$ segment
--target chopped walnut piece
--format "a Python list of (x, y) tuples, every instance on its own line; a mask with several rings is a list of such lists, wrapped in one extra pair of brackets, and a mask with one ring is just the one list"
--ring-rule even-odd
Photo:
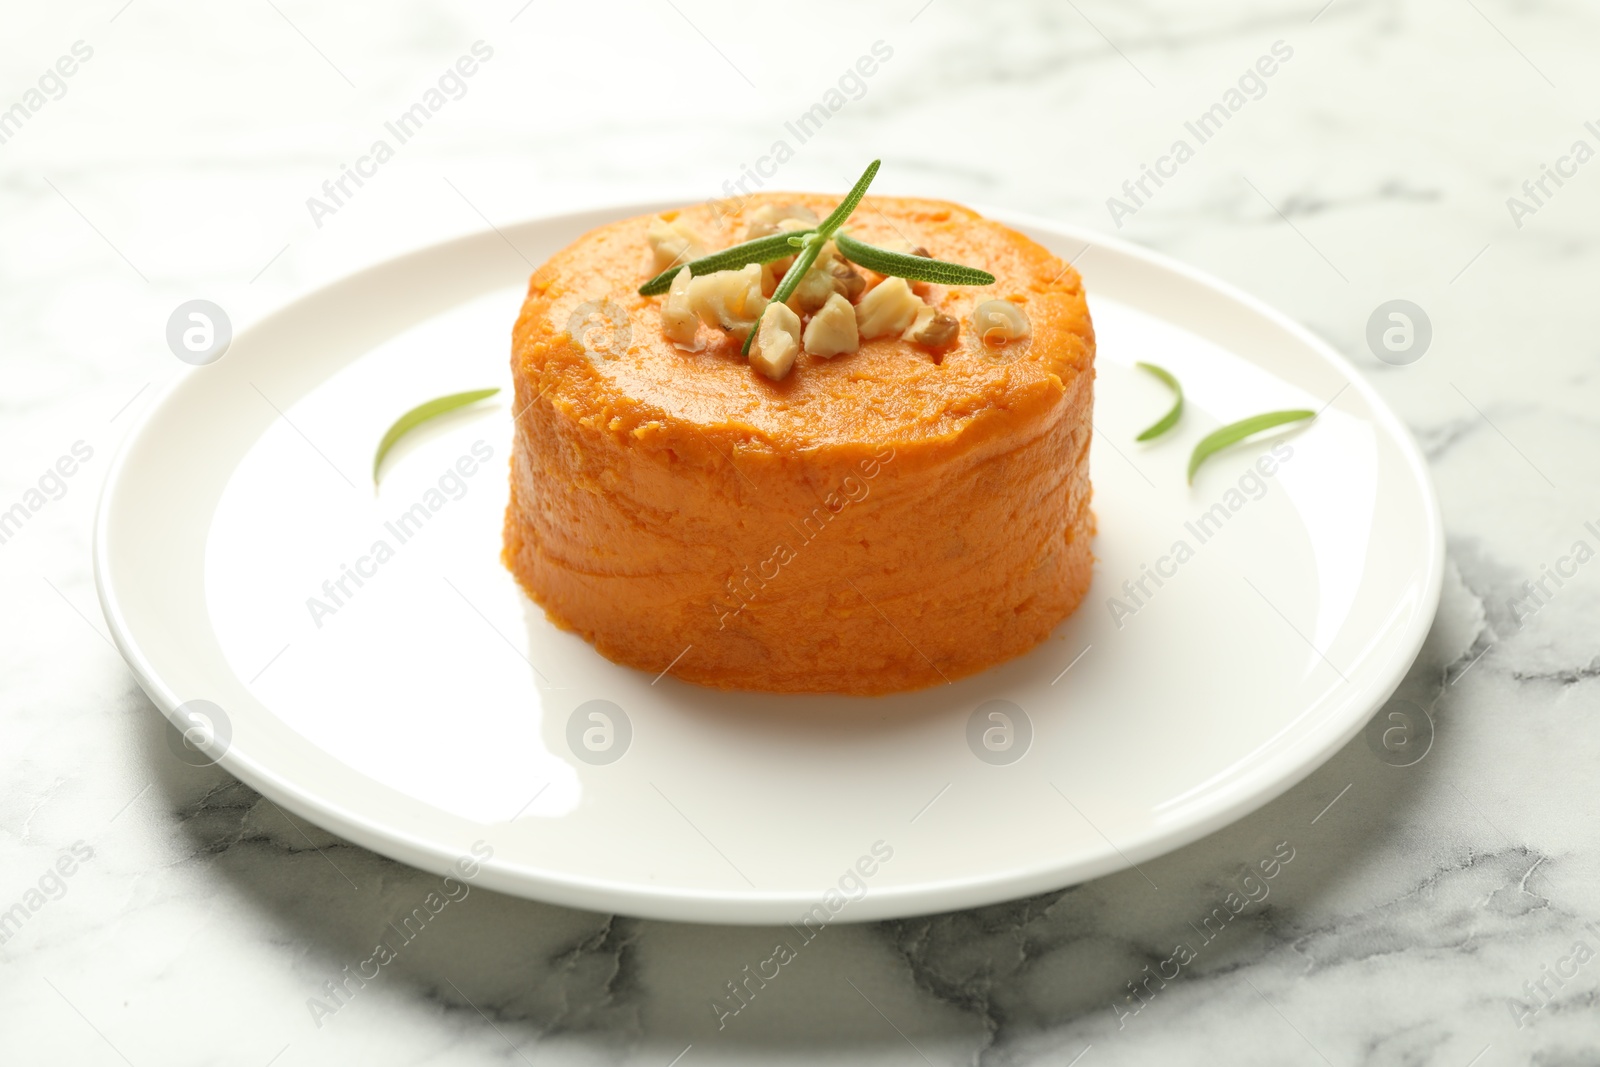
[(903, 333), (914, 322), (919, 308), (926, 306), (912, 292), (905, 278), (890, 277), (865, 294), (855, 308), (858, 329), (862, 340)]
[(794, 363), (800, 347), (800, 321), (798, 316), (783, 303), (769, 302), (761, 316), (757, 333), (749, 353), (750, 365), (775, 382), (788, 374)]
[(698, 351), (703, 347), (698, 341), (699, 320), (689, 301), (689, 290), (692, 279), (690, 269), (686, 266), (674, 276), (662, 305), (662, 322), (664, 335), (678, 347), (691, 351)]
[(831, 295), (840, 294), (853, 301), (865, 288), (865, 278), (839, 254), (833, 242), (825, 243), (820, 253), (789, 299), (789, 307), (803, 314), (813, 313), (822, 307)]
[(860, 297), (866, 286), (866, 279), (855, 267), (841, 256), (834, 259), (829, 265), (829, 270), (833, 274), (836, 290), (852, 303)]
[(705, 246), (698, 234), (681, 219), (669, 221), (659, 216), (652, 220), (646, 236), (654, 257), (656, 272), (661, 272), (674, 265), (703, 257), (706, 253)]
[(915, 320), (902, 334), (902, 339), (919, 344), (933, 352), (942, 352), (953, 346), (959, 333), (959, 321), (952, 316), (938, 311), (930, 305), (924, 304), (917, 312)]
[(1031, 326), (1027, 315), (1019, 305), (1007, 300), (989, 300), (978, 305), (973, 312), (972, 319), (975, 332), (985, 345), (998, 346), (1030, 336)]
[[(811, 209), (795, 204), (764, 204), (751, 211), (745, 240), (751, 240), (770, 235), (784, 229), (805, 229), (816, 225), (819, 221), (818, 217)], [(785, 227), (786, 222), (794, 224)]]
[(768, 302), (761, 289), (761, 267), (757, 264), (749, 264), (739, 270), (726, 270), (690, 279), (687, 295), (688, 305), (703, 323), (720, 328), (742, 341), (760, 317)]
[(804, 348), (807, 353), (826, 358), (858, 352), (860, 340), (856, 322), (855, 309), (846, 297), (835, 292), (815, 314), (807, 325), (804, 334)]

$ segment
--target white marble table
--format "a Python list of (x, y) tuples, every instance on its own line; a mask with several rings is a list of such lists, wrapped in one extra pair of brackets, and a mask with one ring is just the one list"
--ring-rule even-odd
[[(6, 7), (0, 110), (23, 104), (0, 144), (0, 510), (27, 501), (28, 518), (0, 547), (0, 909), (25, 909), (0, 946), (0, 1062), (93, 1064), (576, 1063), (886, 1063), (1575, 1064), (1600, 1062), (1596, 801), (1599, 567), (1581, 567), (1531, 613), (1510, 602), (1581, 540), (1600, 548), (1600, 421), (1600, 164), (1570, 157), (1578, 139), (1600, 150), (1600, 15), (1592, 5), (1471, 0), (1232, 0), (1217, 4), (920, 0), (763, 8), (717, 0), (354, 4), (102, 2)], [(1432, 716), (1432, 748), (1408, 767), (1360, 737), (1297, 788), (1227, 830), (1147, 866), (1160, 891), (1134, 873), (971, 913), (830, 930), (720, 1032), (709, 992), (770, 949), (771, 931), (672, 925), (558, 909), (476, 891), (331, 1015), (307, 1008), (434, 880), (294, 821), (227, 775), (172, 759), (161, 720), (108, 642), (95, 600), (87, 547), (97, 485), (130, 417), (179, 369), (161, 334), (177, 303), (206, 296), (244, 323), (304, 289), (400, 251), (500, 221), (675, 188), (714, 194), (783, 139), (794, 150), (766, 185), (835, 188), (875, 154), (887, 160), (881, 188), (997, 204), (1111, 230), (1209, 269), (1299, 317), (1360, 363), (1425, 445), (1444, 506), (1451, 557), (1438, 625), (1401, 693)], [(306, 206), (479, 40), (493, 53), (429, 121), (330, 213)], [(1396, 297), (1425, 308), (1434, 336), (1422, 359), (1392, 367), (1367, 352), (1368, 315)], [(1198, 930), (1242, 868), (1288, 840), (1294, 862), (1210, 942)], [(892, 53), (802, 145), (789, 128), (880, 40)], [(1291, 53), (1202, 144), (1186, 129), (1275, 45)], [(1199, 947), (1171, 981), (1146, 980), (1183, 941)], [(1122, 190), (1148, 163), (1171, 174), (1135, 202)], [(1193, 157), (1161, 163), (1179, 137)]]

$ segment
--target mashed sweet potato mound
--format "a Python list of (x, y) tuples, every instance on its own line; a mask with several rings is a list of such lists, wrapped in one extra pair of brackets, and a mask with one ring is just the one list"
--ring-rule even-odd
[[(513, 337), (516, 427), (504, 540), (504, 562), (554, 623), (579, 633), (617, 663), (710, 686), (764, 691), (878, 694), (944, 683), (1016, 656), (1038, 644), (1081, 601), (1092, 576), (1089, 458), (1095, 342), (1080, 278), (1074, 270), (1028, 238), (952, 203), (869, 196), (845, 229), (860, 240), (885, 246), (903, 237), (941, 259), (987, 269), (998, 281), (987, 287), (916, 286), (937, 308), (962, 320), (959, 342), (940, 359), (897, 336), (863, 342), (858, 353), (825, 359), (802, 353), (784, 381), (769, 381), (742, 359), (738, 341), (703, 327), (704, 351), (682, 352), (662, 336), (661, 298), (635, 292), (654, 272), (643, 216), (591, 230), (535, 271)], [(804, 204), (825, 217), (837, 198), (766, 193), (737, 207), (702, 205), (678, 213), (715, 250), (744, 240), (748, 214), (763, 203)], [(1018, 302), (1031, 322), (1032, 337), (995, 349), (975, 336), (969, 316), (979, 302), (1000, 298)]]

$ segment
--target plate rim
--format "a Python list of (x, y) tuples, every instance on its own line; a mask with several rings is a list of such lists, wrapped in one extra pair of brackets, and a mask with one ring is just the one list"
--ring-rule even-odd
[[(1432, 629), (1444, 585), (1445, 541), (1442, 512), (1426, 459), (1407, 426), (1353, 361), (1293, 318), (1228, 281), (1155, 250), (1091, 228), (980, 203), (972, 209), (999, 222), (1105, 248), (1214, 291), (1284, 331), (1336, 370), (1366, 403), (1372, 420), (1388, 431), (1419, 494), (1426, 528), (1425, 582), (1417, 612), (1396, 643), (1403, 652), (1376, 685), (1370, 707), (1360, 716), (1302, 739), (1296, 763), (1274, 775), (1272, 782), (1170, 827), (1159, 828), (1113, 853), (870, 891), (831, 921), (866, 922), (962, 910), (1057, 890), (1117, 872), (1198, 841), (1278, 798), (1308, 777), (1351, 740), (1399, 687)], [(490, 859), (483, 862), (476, 883), (516, 896), (589, 911), (602, 910), (657, 920), (740, 925), (767, 925), (784, 922), (818, 900), (820, 890), (721, 890), (658, 886), (522, 866)], [(93, 572), (100, 606), (117, 649), (145, 693), (171, 723), (181, 703), (144, 652), (116, 592), (110, 559), (110, 506), (135, 447), (201, 367), (188, 367), (173, 376), (131, 424), (107, 468), (96, 503), (92, 542)], [(230, 745), (215, 762), (230, 774), (301, 817), (377, 853), (435, 874), (446, 874), (459, 858), (455, 853), (404, 828), (347, 810)], [(235, 341), (322, 291), (481, 242), (492, 234), (560, 223), (599, 225), (695, 200), (664, 198), (591, 206), (525, 218), (494, 230), (478, 230), (418, 246), (325, 280), (310, 283), (234, 330)]]

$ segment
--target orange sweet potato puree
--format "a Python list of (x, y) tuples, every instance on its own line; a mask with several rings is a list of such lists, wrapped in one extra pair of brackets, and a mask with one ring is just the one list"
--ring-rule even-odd
[[(987, 269), (998, 281), (987, 287), (918, 286), (937, 307), (962, 321), (960, 341), (940, 359), (897, 337), (864, 342), (859, 353), (825, 359), (802, 353), (786, 379), (773, 383), (746, 364), (736, 341), (703, 326), (704, 352), (681, 352), (661, 335), (660, 297), (639, 297), (635, 289), (654, 273), (644, 216), (588, 232), (535, 271), (513, 337), (516, 424), (504, 561), (555, 624), (577, 631), (617, 663), (717, 687), (786, 692), (888, 693), (950, 681), (1028, 651), (1078, 605), (1090, 582), (1092, 521), (1088, 471), (1095, 338), (1078, 274), (1032, 240), (952, 203), (868, 197), (846, 228), (856, 238), (882, 245), (901, 235), (939, 258)], [(762, 203), (801, 203), (825, 217), (836, 198), (769, 193), (732, 207), (704, 204), (680, 212), (714, 250), (743, 240), (749, 213)], [(973, 334), (969, 315), (978, 302), (997, 298), (1018, 301), (1031, 321), (1032, 337), (995, 350)], [(570, 334), (568, 321), (605, 301), (610, 307)]]

